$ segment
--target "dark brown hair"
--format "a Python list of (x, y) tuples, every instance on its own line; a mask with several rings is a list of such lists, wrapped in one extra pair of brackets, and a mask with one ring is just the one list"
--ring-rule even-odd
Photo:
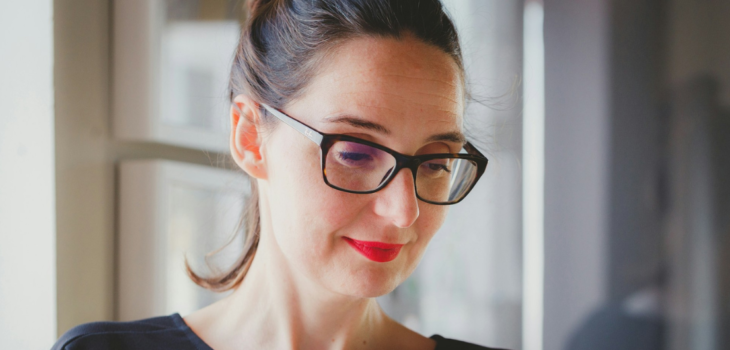
[[(243, 29), (232, 66), (229, 85), (231, 102), (239, 94), (245, 95), (260, 103), (264, 103), (277, 108), (283, 108), (286, 104), (302, 94), (327, 52), (343, 41), (351, 38), (367, 36), (394, 38), (398, 39), (408, 34), (443, 51), (452, 57), (463, 75), (462, 55), (455, 26), (445, 12), (440, 0), (257, 0), (249, 2), (249, 15)], [(251, 181), (252, 191), (240, 224), (246, 224), (244, 252), (230, 269), (219, 275), (210, 277), (202, 277), (195, 273), (186, 262), (187, 273), (196, 284), (214, 291), (225, 291), (237, 287), (243, 280), (256, 252), (260, 235), (260, 224), (258, 190), (255, 182)], [(267, 124), (275, 123), (270, 116), (262, 121)]]

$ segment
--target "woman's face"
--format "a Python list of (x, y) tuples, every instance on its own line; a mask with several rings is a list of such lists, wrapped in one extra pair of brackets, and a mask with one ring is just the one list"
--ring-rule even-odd
[[(323, 180), (318, 146), (287, 125), (280, 123), (266, 139), (262, 153), (266, 170), (266, 178), (259, 181), (262, 195), (262, 212), (272, 229), (273, 239), (266, 239), (277, 245), (294, 273), (334, 292), (357, 297), (374, 297), (388, 293), (409, 276), (418, 264), (429, 242), (444, 220), (449, 207), (425, 203), (416, 198), (412, 173), (407, 169), (402, 169), (386, 187), (373, 194), (355, 194), (339, 191), (326, 185)], [(445, 53), (416, 39), (406, 37), (401, 40), (365, 37), (349, 40), (331, 52), (301, 97), (284, 107), (282, 111), (322, 132), (346, 134), (375, 142), (407, 155), (460, 152), (461, 144), (447, 141), (426, 142), (431, 135), (462, 131), (463, 93), (460, 71), (453, 59)], [(387, 262), (379, 262), (369, 259), (348, 243), (348, 238), (361, 241), (373, 241), (403, 245), (395, 259)]]

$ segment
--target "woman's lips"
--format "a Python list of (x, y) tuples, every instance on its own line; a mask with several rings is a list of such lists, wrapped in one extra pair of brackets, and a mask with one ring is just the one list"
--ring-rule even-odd
[(404, 244), (389, 244), (381, 242), (369, 241), (361, 241), (352, 239), (348, 237), (343, 237), (351, 246), (361, 254), (372, 261), (381, 262), (386, 262), (394, 260), (398, 255), (403, 245)]

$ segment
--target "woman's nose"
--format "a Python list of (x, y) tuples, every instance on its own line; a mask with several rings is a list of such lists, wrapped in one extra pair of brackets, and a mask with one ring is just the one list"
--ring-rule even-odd
[(374, 210), (379, 216), (387, 218), (396, 226), (402, 228), (410, 227), (415, 222), (419, 215), (419, 204), (416, 196), (413, 176), (410, 169), (404, 168), (386, 185), (387, 186), (374, 194), (377, 196)]

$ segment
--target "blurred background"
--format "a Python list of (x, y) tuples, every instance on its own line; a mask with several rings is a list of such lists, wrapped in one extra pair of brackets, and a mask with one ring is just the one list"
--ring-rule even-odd
[[(412, 277), (378, 301), (393, 318), (424, 335), (438, 334), (494, 347), (533, 350), (622, 349), (730, 350), (730, 170), (730, 2), (724, 0), (544, 0), (444, 0), (460, 32), (472, 100), (467, 113), (467, 133), (491, 161), (485, 176), (466, 200), (453, 208)], [(179, 312), (184, 315), (221, 297), (194, 286), (183, 273), (185, 256), (198, 271), (232, 263), (244, 237), (234, 234), (248, 190), (248, 180), (231, 166), (227, 156), (228, 124), (227, 76), (245, 10), (238, 0), (3, 0), (0, 7), (0, 349), (48, 349), (58, 336), (79, 323), (103, 320), (128, 320)], [(206, 258), (207, 253), (226, 245), (219, 253)]]

